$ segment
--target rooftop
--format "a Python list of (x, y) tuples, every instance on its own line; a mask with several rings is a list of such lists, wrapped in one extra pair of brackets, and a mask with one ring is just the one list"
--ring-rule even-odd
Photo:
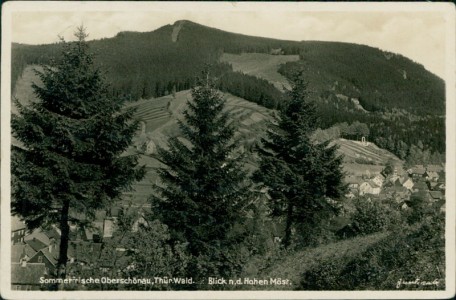
[(27, 263), (23, 265), (19, 263), (11, 263), (11, 284), (35, 285), (39, 285), (40, 279), (45, 273), (45, 263)]
[(435, 172), (439, 172), (444, 170), (443, 166), (439, 165), (427, 165), (427, 171)]
[(362, 180), (361, 178), (353, 175), (348, 175), (347, 177), (346, 175), (344, 179), (345, 183), (352, 184), (359, 184)]
[(26, 226), (24, 222), (20, 220), (20, 218), (16, 216), (12, 216), (11, 219), (11, 231), (17, 231), (19, 230), (26, 229)]
[[(36, 228), (38, 229), (33, 230), (33, 232), (26, 236), (25, 237), (26, 242), (30, 240), (36, 239), (40, 241), (47, 246), (48, 245), (50, 244), (50, 239), (48, 235), (40, 228)], [(39, 248), (37, 251), (40, 250)]]
[(47, 247), (48, 246), (39, 240), (35, 238), (26, 241), (26, 245), (27, 244), (34, 250), (38, 252), (39, 251), (42, 249)]
[(430, 191), (429, 193), (432, 198), (435, 199), (443, 199), (443, 194), (439, 191)]
[(11, 246), (11, 262), (20, 262), (20, 260), (24, 254), (28, 256), (30, 258), (34, 256), (37, 252), (27, 244), (23, 243), (25, 244), (15, 244)]

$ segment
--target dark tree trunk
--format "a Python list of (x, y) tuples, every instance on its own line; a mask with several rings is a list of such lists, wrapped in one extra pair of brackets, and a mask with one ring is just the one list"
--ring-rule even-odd
[(57, 278), (65, 279), (66, 275), (66, 266), (68, 258), (67, 255), (69, 240), (69, 234), (70, 228), (68, 223), (69, 207), (69, 200), (64, 200), (61, 214), (60, 227), (61, 233), (59, 257), (57, 267)]
[(293, 205), (290, 203), (288, 204), (286, 222), (285, 235), (283, 243), (286, 249), (287, 248), (288, 248), (291, 242), (291, 231), (292, 221), (293, 209)]

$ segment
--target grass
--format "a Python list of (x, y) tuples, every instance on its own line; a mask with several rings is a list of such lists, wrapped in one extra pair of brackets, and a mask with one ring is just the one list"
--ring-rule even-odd
[(286, 89), (291, 88), (286, 78), (277, 72), (280, 65), (285, 63), (299, 60), (299, 55), (273, 55), (261, 53), (244, 53), (239, 55), (235, 54), (224, 53), (220, 60), (231, 64), (234, 71), (238, 71), (243, 73), (261, 78), (267, 80), (280, 90), (282, 90), (284, 85)]
[[(137, 107), (135, 117), (146, 124), (146, 137), (140, 137), (140, 130), (134, 140), (137, 143), (147, 137), (159, 146), (165, 147), (169, 136), (180, 136), (177, 120), (182, 120), (187, 101), (191, 98), (190, 90), (177, 92), (175, 96), (171, 95), (159, 98), (145, 99), (127, 104), (126, 107)], [(249, 143), (259, 141), (266, 131), (266, 123), (271, 120), (271, 110), (233, 95), (225, 93), (226, 105), (225, 111), (230, 111), (234, 123), (237, 128), (236, 139)], [(341, 145), (340, 150), (347, 158), (344, 164), (344, 169), (349, 173), (363, 175), (367, 169), (372, 174), (379, 173), (389, 158), (398, 159), (390, 153), (373, 145), (365, 147), (354, 141), (340, 139), (336, 142)], [(279, 64), (294, 58), (286, 56), (276, 56), (265, 54), (253, 54), (231, 55), (225, 54), (223, 59), (230, 59), (236, 63), (246, 66), (250, 72), (266, 72), (270, 75), (277, 70)], [(140, 155), (140, 164), (146, 166), (148, 170), (146, 178), (133, 187), (139, 191), (129, 193), (140, 201), (144, 201), (145, 195), (152, 192), (152, 184), (157, 178), (155, 168), (159, 166), (159, 162), (147, 155)], [(32, 70), (35, 66), (28, 66), (18, 81), (15, 91), (15, 96), (23, 103), (27, 103), (35, 98), (30, 84), (39, 80)], [(377, 165), (365, 165), (352, 163), (356, 157), (363, 157), (369, 159)], [(252, 155), (246, 159), (249, 163), (249, 169), (255, 169), (255, 160)], [(133, 146), (128, 152), (135, 153), (136, 151)], [(265, 65), (256, 67), (261, 62)], [(12, 111), (17, 111), (13, 104)]]
[(388, 151), (378, 147), (374, 144), (370, 143), (365, 147), (361, 142), (350, 140), (342, 139), (338, 139), (333, 141), (339, 145), (339, 152), (345, 156), (344, 161), (348, 163), (353, 163), (357, 159), (361, 159), (367, 161), (372, 164), (377, 165), (385, 165), (388, 160), (392, 160), (398, 164), (402, 164), (402, 161), (394, 155)]
[(371, 246), (380, 241), (388, 237), (388, 232), (381, 232), (363, 236), (323, 245), (313, 248), (308, 248), (286, 256), (278, 261), (271, 267), (257, 277), (267, 279), (274, 278), (289, 279), (292, 285), (281, 285), (267, 286), (267, 289), (278, 290), (291, 290), (299, 284), (302, 274), (306, 271), (316, 268), (321, 264), (331, 260), (338, 260), (342, 259), (348, 261), (355, 258), (365, 251)]

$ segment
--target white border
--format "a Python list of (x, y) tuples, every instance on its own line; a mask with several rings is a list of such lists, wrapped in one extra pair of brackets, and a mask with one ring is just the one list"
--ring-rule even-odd
[[(455, 4), (447, 3), (322, 3), (315, 2), (307, 3), (287, 2), (289, 3), (263, 2), (250, 3), (242, 2), (207, 2), (201, 3), (187, 2), (76, 2), (14, 1), (3, 4), (2, 14), (1, 95), (1, 201), (1, 234), (2, 238), (1, 249), (0, 272), (1, 280), (0, 291), (2, 296), (9, 299), (90, 299), (97, 298), (109, 299), (130, 298), (141, 299), (177, 299), (189, 298), (196, 299), (313, 299), (317, 298), (332, 299), (348, 298), (371, 299), (442, 299), (454, 297), (455, 293), (455, 194), (456, 149), (455, 88), (455, 48)], [(11, 52), (11, 35), (12, 13), (18, 11), (82, 11), (164, 11), (217, 11), (221, 10), (232, 11), (293, 11), (297, 10), (308, 11), (354, 12), (358, 11), (395, 12), (441, 12), (445, 14), (446, 22), (446, 74), (445, 78), (446, 84), (446, 145), (447, 149), (446, 168), (447, 172), (446, 231), (446, 291), (317, 291), (232, 291), (226, 292), (208, 291), (186, 292), (151, 292), (109, 291), (45, 292), (38, 291), (28, 292), (11, 290), (10, 235), (10, 146), (11, 142), (10, 127), (11, 92), (10, 87)]]

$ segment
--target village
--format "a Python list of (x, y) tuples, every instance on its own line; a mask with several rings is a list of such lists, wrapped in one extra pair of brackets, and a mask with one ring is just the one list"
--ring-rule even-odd
[[(12, 216), (11, 239), (11, 284), (13, 290), (40, 290), (44, 278), (52, 278), (57, 268), (61, 232), (55, 225), (48, 229), (38, 228), (29, 232), (25, 224), (17, 216)], [(126, 249), (117, 247), (118, 240), (114, 238), (121, 211), (121, 207), (115, 207), (107, 212), (98, 212), (96, 219), (90, 228), (81, 229), (74, 225), (70, 227), (70, 241), (68, 249), (68, 258), (67, 269), (69, 277), (85, 275), (102, 274), (114, 269), (116, 263), (121, 264), (126, 258)], [(140, 212), (133, 222), (129, 232), (134, 234), (145, 221)]]
[(390, 172), (385, 172), (385, 169), (377, 174), (372, 174), (368, 171), (361, 176), (350, 174), (345, 177), (345, 181), (348, 186), (349, 191), (345, 196), (350, 199), (360, 196), (364, 196), (373, 201), (375, 200), (380, 201), (393, 198), (401, 209), (408, 209), (409, 205), (407, 203), (413, 193), (419, 193), (425, 197), (429, 204), (438, 207), (443, 213), (445, 210), (445, 170), (444, 165), (433, 165), (431, 164), (426, 166), (422, 165), (416, 165), (406, 170), (398, 166), (394, 166)]
[[(389, 172), (385, 169), (381, 172), (372, 174), (367, 170), (362, 175), (356, 174), (347, 174), (345, 180), (349, 192), (344, 196), (348, 199), (363, 197), (370, 201), (382, 201), (394, 198), (400, 211), (410, 209), (408, 203), (412, 194), (419, 193), (424, 196), (429, 205), (443, 213), (445, 212), (445, 169), (443, 165), (416, 165), (406, 171), (400, 166), (395, 166)], [(56, 270), (59, 253), (60, 231), (54, 226), (49, 229), (39, 228), (28, 232), (24, 222), (14, 215), (12, 219), (11, 248), (12, 288), (18, 290), (37, 290), (41, 289), (40, 278), (49, 278)], [(123, 213), (121, 207), (114, 207), (106, 212), (98, 212), (95, 220), (90, 228), (80, 229), (75, 226), (71, 226), (71, 234), (68, 252), (68, 269), (75, 270), (68, 275), (79, 275), (85, 271), (91, 274), (95, 271), (101, 274), (111, 271), (117, 266), (113, 265), (122, 261), (125, 257), (126, 249), (117, 247), (117, 241), (113, 241), (116, 231), (119, 216)], [(140, 211), (132, 222), (130, 233), (138, 232), (138, 226), (145, 221)]]

